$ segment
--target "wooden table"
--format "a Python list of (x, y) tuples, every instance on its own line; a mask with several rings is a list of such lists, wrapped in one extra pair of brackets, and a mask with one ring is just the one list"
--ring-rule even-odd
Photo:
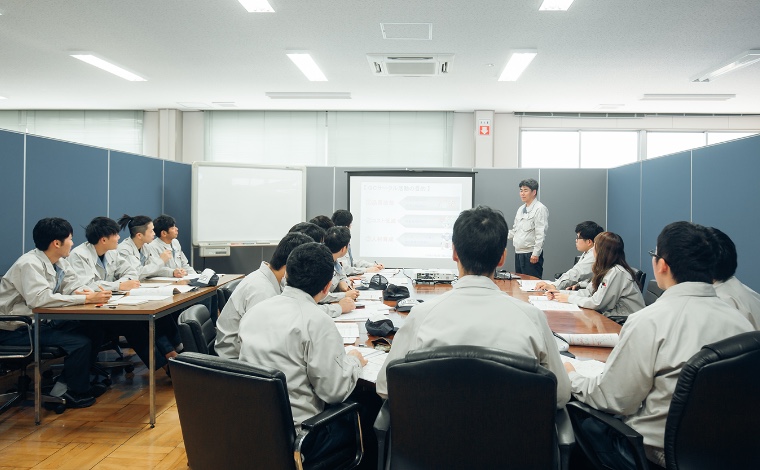
[[(621, 326), (608, 318), (591, 309), (581, 308), (581, 312), (552, 311), (545, 311), (550, 328), (555, 332), (564, 333), (619, 333)], [(414, 297), (423, 300), (432, 299), (452, 289), (450, 284), (414, 284)], [(594, 359), (605, 362), (613, 348), (570, 346), (570, 352), (580, 358)], [(517, 280), (495, 280), (496, 284), (505, 292), (515, 298), (528, 302), (529, 295), (537, 295), (539, 294), (521, 291)], [(371, 341), (378, 338), (370, 337), (360, 337), (359, 343), (371, 346)], [(397, 315), (406, 316), (406, 314), (393, 312), (390, 316)], [(526, 279), (537, 279), (530, 276), (520, 275)], [(389, 305), (395, 305), (395, 302), (385, 302)]]
[[(190, 292), (175, 295), (170, 299), (151, 301), (138, 305), (117, 305), (116, 308), (98, 307), (94, 304), (88, 304), (55, 308), (38, 308), (33, 310), (35, 324), (39, 324), (40, 320), (105, 320), (149, 321), (149, 382), (150, 424), (153, 428), (155, 424), (155, 354), (154, 350), (155, 338), (155, 320), (188, 307), (216, 295), (217, 288), (231, 281), (242, 278), (242, 275), (222, 275), (219, 280), (217, 286), (200, 288)], [(35, 360), (35, 423), (40, 425), (41, 407), (41, 393), (39, 329), (35, 328), (34, 342)]]

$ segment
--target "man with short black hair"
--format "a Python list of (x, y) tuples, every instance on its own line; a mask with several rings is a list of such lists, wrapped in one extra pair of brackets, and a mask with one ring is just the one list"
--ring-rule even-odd
[(586, 221), (578, 224), (575, 228), (576, 235), (575, 240), (576, 247), (581, 253), (580, 258), (571, 269), (564, 273), (559, 277), (554, 284), (542, 281), (536, 284), (536, 289), (553, 290), (580, 288), (585, 288), (591, 280), (593, 274), (592, 269), (595, 259), (594, 240), (598, 234), (604, 232), (604, 229), (593, 221)]
[[(65, 258), (69, 256), (73, 242), (73, 229), (69, 222), (60, 218), (46, 218), (37, 222), (32, 232), (35, 248), (21, 256), (9, 269), (0, 282), (0, 343), (7, 345), (31, 346), (25, 323), (20, 322), (2, 321), (2, 315), (15, 315), (32, 316), (32, 308), (56, 307), (107, 302), (111, 296), (111, 290), (90, 291), (83, 286)], [(89, 371), (92, 364), (92, 345), (90, 335), (78, 322), (57, 320), (33, 325), (34, 329), (39, 328), (40, 347), (58, 346), (66, 352), (63, 372), (51, 394), (65, 397), (68, 407), (76, 408), (87, 407), (95, 403), (94, 395), (99, 395), (105, 388), (92, 389), (89, 380)]]
[[(668, 224), (658, 236), (656, 249), (650, 252), (655, 279), (664, 292), (657, 302), (629, 316), (620, 333), (619, 340), (609, 357), (600, 376), (586, 377), (577, 373), (571, 364), (565, 364), (571, 383), (573, 394), (578, 400), (602, 411), (622, 416), (622, 421), (642, 435), (648, 459), (664, 467), (664, 439), (665, 427), (672, 396), (683, 365), (704, 346), (744, 332), (752, 331), (752, 325), (736, 310), (718, 298), (712, 286), (713, 269), (715, 257), (708, 235), (704, 227), (685, 221)], [(583, 438), (609, 468), (619, 469), (635, 468), (627, 441), (611, 436), (594, 419), (586, 419), (576, 435), (579, 441)]]
[(123, 257), (118, 252), (118, 246), (120, 226), (113, 220), (106, 217), (94, 217), (85, 230), (87, 241), (79, 245), (71, 251), (70, 262), (74, 270), (81, 280), (83, 284), (94, 290), (103, 289), (115, 291), (127, 291), (140, 286), (138, 271)]
[(534, 276), (541, 280), (543, 273), (543, 248), (548, 227), (548, 208), (537, 200), (538, 182), (534, 179), (524, 179), (519, 184), (519, 195), (524, 204), (519, 207), (516, 214), (512, 230), (509, 231), (509, 239), (513, 239), (513, 243), (515, 250), (515, 272)]
[(171, 251), (171, 256), (168, 260), (164, 261), (164, 266), (161, 271), (160, 276), (181, 278), (189, 274), (195, 274), (196, 272), (190, 264), (181, 247), (180, 243), (177, 239), (178, 235), (178, 228), (173, 217), (164, 214), (153, 220), (155, 234), (156, 238), (147, 246), (151, 256), (163, 260), (162, 256), (167, 250)]
[(165, 262), (171, 258), (172, 254), (170, 250), (165, 250), (158, 258), (151, 256), (147, 246), (155, 239), (153, 222), (150, 217), (143, 215), (139, 215), (134, 217), (124, 214), (118, 221), (121, 230), (129, 229), (129, 236), (119, 243), (117, 252), (138, 272), (140, 280), (144, 280), (150, 277), (160, 276)]
[(314, 242), (323, 243), (325, 235), (325, 230), (318, 226), (310, 222), (301, 222), (290, 228), (289, 233), (294, 232), (302, 233), (312, 238)]
[(390, 353), (378, 376), (376, 390), (380, 396), (387, 397), (388, 389), (385, 366), (395, 359), (402, 359), (410, 350), (451, 345), (473, 345), (499, 349), (536, 358), (540, 364), (554, 373), (557, 378), (557, 408), (563, 407), (570, 398), (570, 386), (563, 368), (556, 343), (543, 312), (530, 304), (515, 299), (500, 290), (493, 279), (495, 269), (505, 262), (508, 228), (502, 213), (483, 206), (461, 212), (454, 225), (452, 239), (452, 258), (457, 264), (460, 278), (449, 292), (414, 307), (395, 336)]
[[(351, 249), (350, 242), (348, 246), (347, 254), (338, 260), (342, 267), (346, 276), (350, 276), (362, 274), (369, 272), (380, 272), (384, 267), (383, 265), (369, 262), (368, 261), (354, 258)], [(332, 217), (332, 222), (337, 226), (347, 227), (350, 231), (352, 225), (353, 215), (348, 210), (342, 209), (335, 211)]]
[(346, 276), (338, 260), (346, 254), (351, 237), (350, 230), (346, 227), (331, 227), (326, 233), (324, 243), (327, 248), (331, 251), (334, 261), (334, 273), (330, 293), (321, 302), (326, 303), (336, 302), (346, 297), (348, 297), (355, 300), (358, 296), (358, 292), (350, 287)]
[(309, 222), (314, 224), (326, 231), (335, 226), (330, 217), (323, 215), (318, 215), (309, 220)]
[(747, 318), (756, 330), (760, 330), (760, 294), (751, 289), (735, 277), (735, 273), (738, 266), (738, 258), (735, 244), (728, 235), (716, 228), (709, 228), (708, 230), (713, 238), (716, 251), (716, 261), (713, 276), (713, 285), (719, 298), (738, 310), (741, 314)]
[[(323, 411), (326, 405), (342, 403), (352, 392), (357, 382), (360, 370), (366, 361), (358, 351), (345, 352), (341, 337), (332, 320), (318, 308), (317, 303), (329, 292), (334, 268), (334, 260), (329, 250), (323, 244), (307, 243), (294, 248), (287, 260), (286, 273), (288, 284), (281, 294), (260, 302), (247, 312), (240, 322), (240, 360), (264, 367), (279, 369), (286, 377), (294, 425), (298, 432), (303, 421)], [(307, 459), (323, 455), (341, 443), (354, 438), (347, 423), (341, 421), (304, 443), (303, 452)]]
[(279, 243), (268, 263), (263, 261), (258, 269), (249, 274), (239, 283), (226, 303), (217, 320), (216, 329), (215, 352), (221, 357), (237, 360), (240, 352), (239, 325), (241, 320), (247, 311), (260, 302), (280, 294), (282, 290), (281, 284), (286, 272), (286, 261), (291, 252), (297, 247), (315, 241), (303, 233), (288, 233)]

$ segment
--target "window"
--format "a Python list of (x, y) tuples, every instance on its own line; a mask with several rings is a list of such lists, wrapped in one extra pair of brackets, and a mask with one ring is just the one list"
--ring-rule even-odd
[(706, 144), (706, 132), (647, 132), (647, 146), (646, 157), (647, 159), (680, 152), (707, 145)]
[(746, 137), (758, 134), (755, 132), (744, 133), (736, 132), (707, 132), (707, 145), (711, 145)]
[(521, 168), (579, 168), (579, 143), (580, 135), (578, 131), (521, 131)]
[(638, 131), (580, 131), (581, 137), (580, 141), (581, 147), (581, 168), (612, 168), (637, 161), (638, 157)]

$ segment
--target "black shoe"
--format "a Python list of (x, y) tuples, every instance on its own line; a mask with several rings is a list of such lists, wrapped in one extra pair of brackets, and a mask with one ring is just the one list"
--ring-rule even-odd
[(102, 395), (108, 390), (107, 386), (101, 383), (96, 382), (92, 384), (89, 390), (89, 394), (93, 396), (92, 397), (96, 398)]
[(92, 406), (96, 401), (94, 397), (86, 393), (81, 394), (73, 392), (69, 390), (61, 396), (66, 400), (66, 408), (84, 408)]

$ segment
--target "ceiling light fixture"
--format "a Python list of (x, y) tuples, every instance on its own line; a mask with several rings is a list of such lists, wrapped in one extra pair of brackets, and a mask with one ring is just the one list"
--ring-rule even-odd
[(289, 52), (286, 54), (310, 81), (327, 81), (327, 79), (309, 53), (303, 52)]
[(129, 81), (147, 81), (146, 79), (139, 76), (120, 67), (95, 56), (91, 54), (71, 54), (72, 57), (99, 68)]
[(245, 9), (250, 13), (276, 12), (274, 10), (267, 0), (238, 0)]
[(351, 99), (351, 92), (266, 92), (265, 95), (271, 99)]
[(574, 0), (544, 0), (541, 5), (539, 9), (541, 11), (567, 11), (572, 4)]
[(708, 70), (699, 75), (692, 78), (691, 82), (709, 82), (727, 73), (738, 70), (747, 66), (751, 65), (760, 61), (760, 49), (756, 49), (754, 50), (748, 50), (737, 56), (727, 63)]
[(537, 54), (537, 50), (520, 50), (516, 51), (513, 51), (511, 56), (507, 64), (501, 74), (498, 81), (516, 81), (532, 61)]
[(724, 101), (735, 98), (736, 94), (644, 94), (641, 100), (646, 101)]
[(8, 99), (6, 97), (2, 96), (0, 96), (0, 100)]

